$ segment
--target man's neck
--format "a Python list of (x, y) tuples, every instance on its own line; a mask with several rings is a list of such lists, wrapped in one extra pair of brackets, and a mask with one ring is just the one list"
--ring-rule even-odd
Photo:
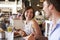
[(60, 12), (54, 12), (56, 13), (52, 13), (51, 20), (53, 23), (53, 25), (56, 25), (58, 20), (60, 19)]

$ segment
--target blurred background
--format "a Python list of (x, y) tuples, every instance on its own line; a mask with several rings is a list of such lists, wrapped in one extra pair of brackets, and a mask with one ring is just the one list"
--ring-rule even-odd
[[(2, 22), (6, 24), (6, 27), (8, 27), (8, 25), (12, 25), (13, 26), (15, 21), (13, 20), (18, 20), (16, 21), (21, 20), (22, 20), (21, 15), (23, 15), (25, 8), (25, 7), (32, 6), (34, 8), (35, 12), (35, 18), (34, 18), (37, 22), (41, 28), (42, 33), (44, 36), (45, 29), (45, 25), (44, 24), (45, 20), (46, 20), (44, 16), (44, 12), (42, 11), (41, 11), (43, 7), (43, 4), (44, 0), (0, 0), (0, 25)], [(3, 25), (3, 24), (2, 23), (2, 25)], [(23, 25), (23, 24), (22, 23), (22, 25)], [(46, 30), (46, 32), (47, 32), (47, 31)]]
[(5, 18), (9, 18), (10, 15), (13, 14), (11, 15), (23, 14), (25, 9), (25, 7), (30, 6), (32, 6), (34, 8), (35, 12), (35, 18), (38, 20), (40, 20), (40, 18), (43, 19), (43, 17), (41, 17), (45, 14), (41, 13), (41, 11), (43, 7), (43, 1), (45, 0), (0, 0), (0, 15), (3, 14)]

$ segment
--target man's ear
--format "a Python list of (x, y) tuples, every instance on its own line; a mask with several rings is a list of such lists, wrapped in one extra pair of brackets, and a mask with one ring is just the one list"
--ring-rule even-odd
[(51, 3), (49, 6), (49, 10), (51, 10), (51, 12), (54, 8), (54, 7)]

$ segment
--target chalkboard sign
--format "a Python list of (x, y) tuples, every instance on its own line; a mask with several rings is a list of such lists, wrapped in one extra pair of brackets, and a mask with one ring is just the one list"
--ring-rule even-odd
[(1, 1), (6, 1), (4, 0), (0, 0)]
[(11, 1), (16, 1), (14, 0), (8, 0)]

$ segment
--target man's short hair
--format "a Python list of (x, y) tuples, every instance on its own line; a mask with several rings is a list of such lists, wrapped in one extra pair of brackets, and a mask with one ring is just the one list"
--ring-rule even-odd
[(60, 12), (60, 0), (46, 0), (49, 5), (52, 4), (53, 4), (53, 5), (58, 12)]

